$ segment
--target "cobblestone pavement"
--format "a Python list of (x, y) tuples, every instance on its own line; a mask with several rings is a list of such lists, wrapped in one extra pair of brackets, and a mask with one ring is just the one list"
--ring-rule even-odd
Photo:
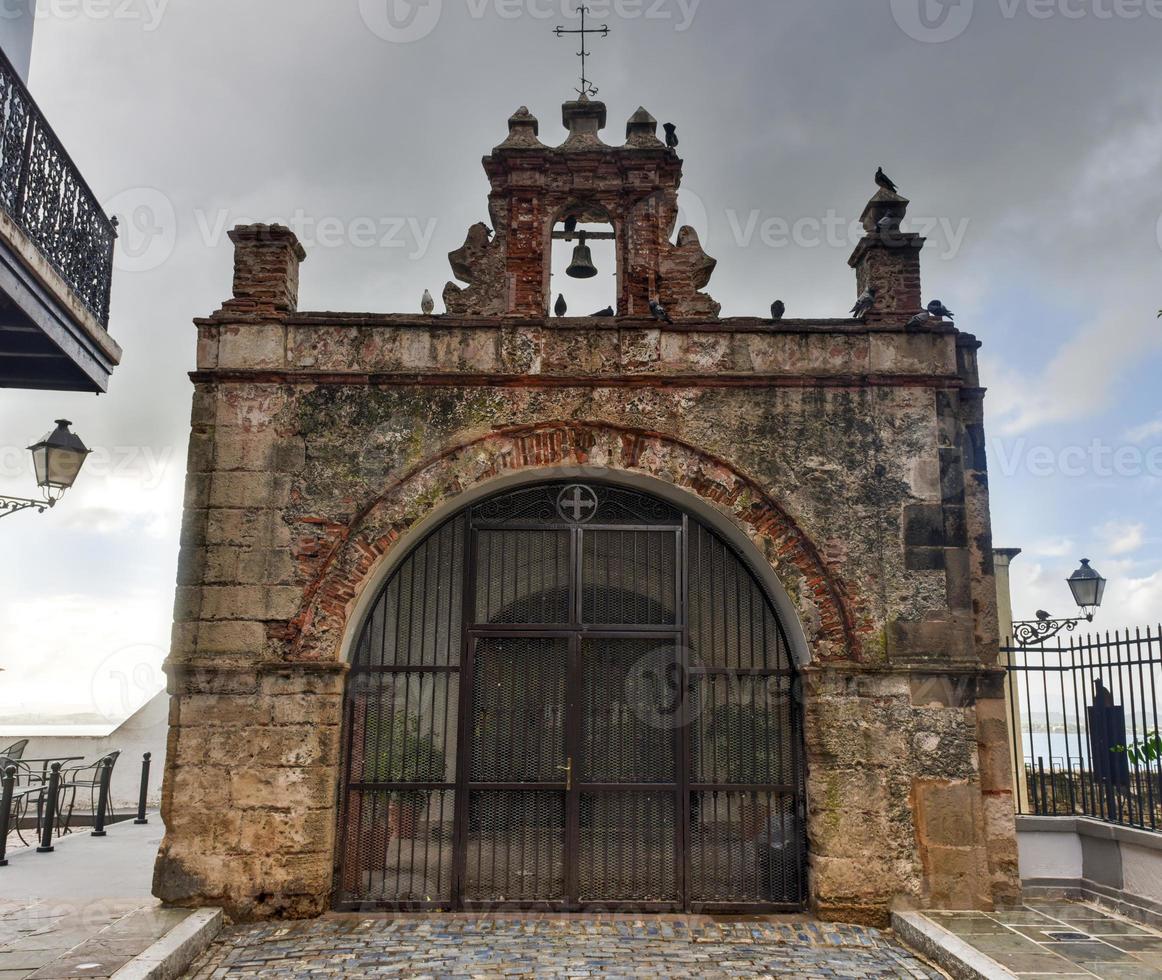
[(877, 930), (851, 926), (783, 921), (713, 921), (696, 917), (538, 919), (456, 916), (389, 918), (336, 915), (312, 922), (233, 927), (187, 973), (189, 980), (253, 977), (437, 978), (604, 977), (727, 977), (874, 978), (938, 978), (942, 976)]

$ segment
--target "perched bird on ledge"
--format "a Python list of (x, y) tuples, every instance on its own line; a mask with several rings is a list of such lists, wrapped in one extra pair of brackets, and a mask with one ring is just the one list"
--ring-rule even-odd
[(786, 311), (785, 305), (781, 300), (777, 300), (772, 304), (771, 311), (771, 315), (772, 321), (777, 322), (782, 320)]
[(881, 167), (877, 169), (875, 181), (878, 186), (889, 191), (894, 194), (898, 193), (897, 185), (885, 174), (883, 168)]
[(435, 307), (434, 300), (429, 290), (425, 289), (421, 303), (421, 309), (423, 314), (429, 316), (433, 314)]
[(674, 323), (666, 310), (658, 300), (651, 300), (649, 306), (651, 312), (656, 320), (663, 321), (669, 324)]
[(567, 304), (563, 294), (560, 294), (556, 302), (554, 310), (555, 314), (559, 319), (565, 316), (568, 310)]
[(917, 314), (907, 322), (906, 328), (910, 330), (917, 329), (926, 325), (931, 322), (934, 318), (933, 314), (926, 310)]
[(573, 234), (576, 230), (578, 223), (578, 218), (574, 215), (569, 215), (564, 222), (564, 230), (566, 234)]
[(949, 310), (948, 310), (940, 300), (934, 300), (927, 305), (928, 312), (934, 317), (944, 319), (953, 320), (955, 315)]
[(853, 318), (858, 319), (862, 317), (874, 307), (877, 294), (877, 287), (869, 287), (859, 298), (851, 311)]
[(615, 316), (614, 307), (610, 306), (592, 315), (594, 318), (611, 318)]
[(671, 149), (676, 149), (679, 145), (679, 139), (676, 132), (676, 125), (672, 123), (665, 123), (664, 128), (666, 135), (666, 145)]

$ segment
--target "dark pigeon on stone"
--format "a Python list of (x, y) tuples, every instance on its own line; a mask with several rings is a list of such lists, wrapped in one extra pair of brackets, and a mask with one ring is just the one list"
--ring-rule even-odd
[(592, 315), (594, 318), (611, 318), (615, 316), (614, 307), (610, 306)]
[(885, 174), (882, 167), (877, 169), (875, 181), (878, 186), (894, 194), (898, 193), (897, 185)]
[(771, 317), (773, 321), (777, 322), (782, 320), (786, 311), (785, 305), (781, 300), (777, 300), (772, 304), (771, 311)]
[(565, 316), (568, 310), (567, 304), (563, 295), (564, 294), (560, 294), (556, 302), (554, 310), (557, 317), (560, 318)]
[(669, 324), (674, 323), (666, 310), (661, 303), (655, 300), (651, 300), (649, 306), (651, 312), (655, 319), (659, 321), (663, 321)]
[(676, 125), (672, 123), (665, 123), (664, 128), (666, 135), (666, 145), (672, 149), (676, 149), (679, 145), (679, 139), (676, 130)]
[(578, 223), (578, 217), (571, 215), (564, 220), (564, 229), (567, 234), (573, 234), (576, 230)]
[(934, 317), (939, 318), (953, 320), (955, 315), (951, 311), (947, 309), (941, 301), (934, 300), (927, 305), (928, 312)]

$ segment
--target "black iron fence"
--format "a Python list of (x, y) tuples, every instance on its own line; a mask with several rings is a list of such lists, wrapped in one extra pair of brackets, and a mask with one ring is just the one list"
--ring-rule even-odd
[(108, 325), (114, 242), (117, 236), (115, 223), (107, 216), (8, 59), (0, 51), (0, 207), (20, 227), (103, 327)]
[(1019, 812), (1034, 815), (1079, 815), (1155, 831), (1162, 825), (1162, 760), (1159, 756), (1162, 715), (1157, 696), (1162, 687), (1162, 627), (1158, 627), (1070, 638), (1033, 646), (1002, 648), (1008, 660), (1009, 704)]

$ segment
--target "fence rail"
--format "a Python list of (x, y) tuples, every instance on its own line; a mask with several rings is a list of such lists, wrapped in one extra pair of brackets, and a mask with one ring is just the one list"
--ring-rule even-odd
[(108, 325), (114, 244), (117, 236), (115, 223), (106, 215), (7, 57), (0, 51), (0, 207), (22, 229), (105, 329)]
[(1018, 812), (1036, 815), (1082, 815), (1113, 823), (1153, 830), (1162, 826), (1162, 760), (1146, 758), (1134, 751), (1162, 729), (1158, 695), (1162, 688), (1162, 626), (1079, 637), (1034, 646), (1004, 646), (1008, 664), (1010, 722), (1014, 733), (1013, 762), (1019, 781)]

